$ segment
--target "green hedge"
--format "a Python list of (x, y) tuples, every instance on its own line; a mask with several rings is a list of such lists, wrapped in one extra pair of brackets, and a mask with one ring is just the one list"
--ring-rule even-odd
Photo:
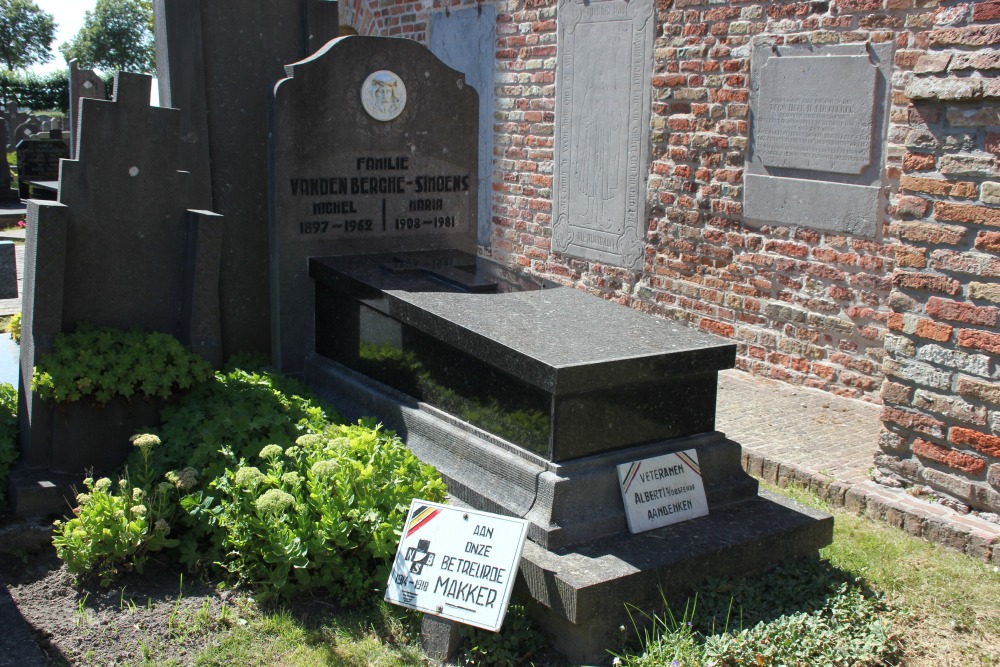
[(16, 101), (19, 107), (40, 111), (59, 110), (67, 113), (69, 106), (69, 74), (67, 69), (40, 76), (35, 74), (0, 70), (0, 100), (4, 107), (11, 101)]

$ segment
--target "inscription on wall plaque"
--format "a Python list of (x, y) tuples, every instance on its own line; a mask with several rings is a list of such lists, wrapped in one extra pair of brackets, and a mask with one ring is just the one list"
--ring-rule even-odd
[(880, 192), (881, 173), (887, 118), (888, 75), (892, 57), (892, 44), (868, 45), (798, 46), (772, 48), (762, 45), (755, 48), (751, 64), (750, 143), (744, 185), (744, 218), (752, 224), (782, 223), (875, 237), (883, 204)]
[(645, 206), (649, 151), (650, 77), (652, 62), (654, 0), (561, 0), (559, 4), (556, 123), (553, 247), (557, 252), (630, 269), (641, 269), (645, 234)]
[(765, 166), (794, 168), (853, 174), (858, 174), (871, 163), (875, 89), (877, 69), (865, 56), (835, 56), (826, 58), (808, 57), (790, 57), (769, 59), (761, 75), (761, 90), (752, 132), (757, 155)]

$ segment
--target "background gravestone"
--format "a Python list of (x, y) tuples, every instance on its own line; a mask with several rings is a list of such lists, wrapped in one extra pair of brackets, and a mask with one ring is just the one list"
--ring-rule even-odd
[(57, 333), (73, 330), (80, 322), (126, 329), (132, 327), (173, 334), (215, 365), (221, 364), (218, 277), (221, 248), (221, 226), (216, 214), (189, 209), (191, 181), (181, 157), (178, 111), (149, 106), (151, 77), (121, 73), (116, 78), (114, 101), (83, 100), (76, 160), (64, 160), (60, 176), (59, 202), (29, 201), (25, 261), (18, 423), (24, 466), (79, 475), (90, 466), (107, 472), (124, 463), (130, 430), (143, 424), (131, 420), (157, 418), (138, 400), (111, 410), (90, 409), (91, 418), (82, 424), (72, 422), (78, 406), (56, 406), (38, 399), (28, 390), (38, 356), (51, 350)]
[(654, 0), (591, 2), (584, 0), (560, 0), (558, 11), (559, 56), (556, 67), (555, 180), (553, 190), (553, 249), (557, 252), (632, 270), (642, 269), (646, 223), (645, 208), (650, 149), (649, 132), (654, 33)]
[(78, 129), (81, 98), (89, 98), (103, 100), (107, 99), (105, 82), (97, 74), (94, 70), (84, 69), (79, 69), (77, 60), (72, 58), (69, 62), (69, 96), (69, 132), (71, 156), (75, 157), (77, 140), (75, 135)]
[(16, 151), (19, 177), (18, 181), (20, 198), (27, 199), (31, 196), (31, 181), (53, 181), (59, 178), (60, 160), (70, 156), (69, 148), (63, 140), (61, 131), (55, 130), (42, 135), (41, 132), (29, 139), (23, 139), (17, 145)]
[(285, 65), (302, 59), (339, 33), (337, 2), (316, 0), (154, 0), (158, 76), (161, 105), (180, 109), (184, 161), (193, 176), (195, 205), (223, 214), (223, 256), (220, 276), (223, 341), (226, 356), (242, 351), (270, 352), (270, 313), (268, 303), (268, 212), (267, 191), (268, 100), (275, 82), (283, 77)]
[[(0, 166), (0, 202), (14, 201), (18, 201), (19, 197), (19, 193), (11, 187), (12, 183), (12, 175), (10, 166), (5, 158)], [(5, 122), (0, 122), (0, 145), (7, 146), (7, 130)]]
[(313, 57), (288, 67), (289, 78), (278, 83), (274, 93), (271, 137), (272, 360), (284, 372), (301, 373), (305, 356), (313, 350), (314, 297), (308, 270), (309, 257), (450, 248), (475, 253), (477, 224), (478, 116), (477, 95), (460, 74), (437, 59), (427, 48), (412, 40), (351, 36), (333, 41)]
[(880, 212), (884, 208), (880, 185), (887, 125), (888, 79), (892, 58), (891, 43), (863, 45), (755, 47), (751, 63), (750, 140), (744, 185), (744, 216), (751, 224), (789, 224), (876, 237)]
[(446, 64), (464, 74), (467, 82), (479, 95), (479, 161), (478, 244), (489, 247), (492, 233), (491, 216), (493, 156), (494, 86), (496, 63), (496, 7), (491, 4), (481, 4), (476, 7), (447, 12), (436, 12), (430, 17), (429, 49)]

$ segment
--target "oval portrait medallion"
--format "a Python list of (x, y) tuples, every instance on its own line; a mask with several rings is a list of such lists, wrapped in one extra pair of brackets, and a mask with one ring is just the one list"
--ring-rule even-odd
[(361, 93), (363, 106), (368, 113), (374, 118), (381, 121), (390, 121), (399, 116), (406, 104), (406, 88), (399, 76), (389, 70), (379, 70), (369, 75), (363, 84)]

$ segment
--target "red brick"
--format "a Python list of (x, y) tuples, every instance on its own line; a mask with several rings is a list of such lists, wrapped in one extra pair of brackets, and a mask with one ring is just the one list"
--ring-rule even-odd
[(927, 35), (928, 43), (933, 47), (962, 46), (969, 46), (973, 47), (986, 46), (1000, 43), (1000, 25), (990, 25), (986, 26), (972, 26), (934, 30)]
[(961, 284), (956, 280), (943, 276), (898, 271), (893, 273), (892, 280), (894, 285), (901, 288), (925, 291), (940, 292), (951, 295), (957, 295), (961, 289)]
[(1000, 232), (978, 232), (975, 242), (975, 248), (982, 251), (987, 252), (1000, 253)]
[(734, 337), (735, 329), (732, 325), (704, 318), (699, 322), (699, 327), (703, 330), (726, 337)]
[(993, 326), (997, 323), (998, 308), (990, 306), (978, 306), (933, 296), (928, 299), (926, 307), (927, 314), (938, 319), (956, 321), (974, 325)]
[(943, 324), (924, 319), (920, 319), (916, 325), (915, 334), (920, 337), (926, 338), (940, 342), (946, 342), (950, 340), (954, 328), (950, 325)]
[(959, 330), (957, 342), (959, 346), (972, 349), (976, 349), (996, 354), (1000, 354), (1000, 334), (996, 334), (984, 331), (967, 329)]
[(979, 205), (955, 204), (944, 202), (936, 202), (934, 206), (934, 217), (939, 220), (994, 226), (1000, 227), (1000, 209), (994, 209)]
[(912, 450), (917, 456), (934, 461), (969, 474), (980, 474), (985, 468), (985, 462), (982, 458), (969, 454), (961, 452), (918, 438), (913, 441)]
[(945, 427), (944, 423), (931, 417), (912, 411), (885, 406), (881, 412), (880, 419), (884, 422), (890, 422), (907, 429), (924, 433), (933, 437), (943, 437)]
[(926, 222), (904, 222), (894, 226), (896, 234), (900, 239), (931, 244), (939, 244), (958, 245), (965, 242), (966, 228), (962, 227)]
[(885, 380), (881, 387), (880, 396), (884, 404), (888, 405), (892, 404), (899, 405), (909, 405), (912, 399), (913, 393), (913, 388), (905, 385)]
[(990, 383), (959, 377), (957, 388), (959, 395), (964, 397), (976, 399), (996, 405), (1000, 405), (1000, 386), (994, 383)]
[(900, 196), (897, 201), (896, 206), (896, 213), (900, 216), (923, 217), (926, 215), (929, 205), (928, 201), (920, 197), (912, 196)]
[(975, 2), (973, 5), (973, 21), (978, 22), (985, 22), (1000, 19), (1000, 2)]
[(976, 198), (977, 190), (975, 183), (964, 181), (951, 181), (933, 178), (923, 178), (903, 175), (900, 180), (900, 187), (904, 190), (942, 196), (947, 196), (961, 198)]
[(1000, 133), (987, 132), (985, 142), (985, 149), (989, 152), (1000, 155)]
[(903, 245), (898, 245), (894, 247), (895, 253), (895, 261), (897, 266), (908, 268), (925, 268), (927, 264), (926, 249)]
[(949, 441), (955, 444), (961, 445), (970, 446), (983, 453), (993, 457), (1000, 458), (1000, 437), (986, 434), (970, 429), (956, 426), (951, 428), (949, 432)]
[(872, 11), (882, 9), (883, 0), (839, 0), (838, 7), (841, 13), (854, 12), (861, 12)]
[(935, 156), (909, 152), (903, 156), (903, 168), (907, 171), (931, 171), (935, 169)]

